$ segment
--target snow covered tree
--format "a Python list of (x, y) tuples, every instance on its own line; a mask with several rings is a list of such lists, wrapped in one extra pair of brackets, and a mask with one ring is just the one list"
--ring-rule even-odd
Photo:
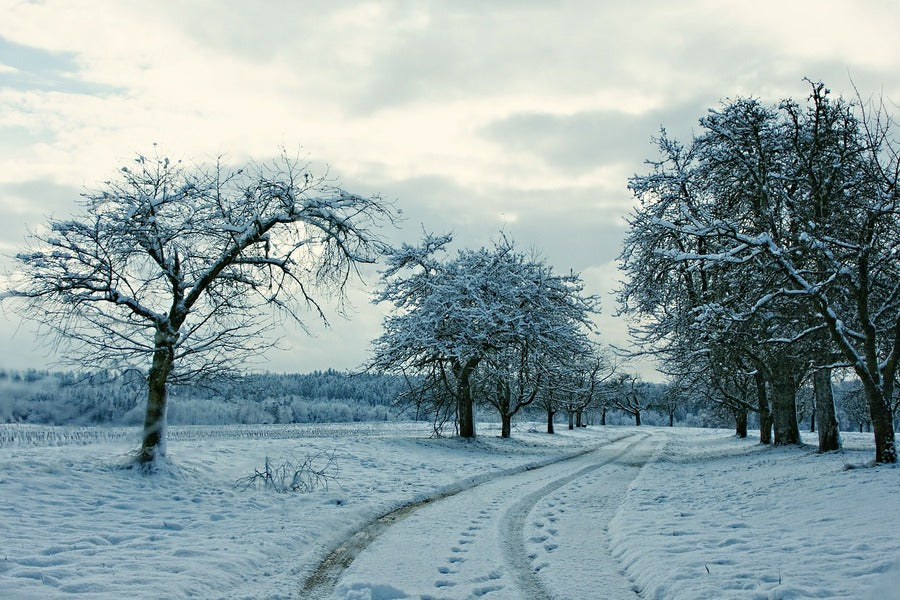
[(643, 411), (647, 409), (647, 400), (644, 396), (642, 383), (636, 376), (622, 372), (616, 380), (616, 393), (612, 400), (612, 405), (616, 408), (631, 415), (635, 420), (635, 425), (639, 427), (642, 423), (641, 417)]
[[(518, 337), (504, 350), (488, 354), (477, 370), (479, 398), (496, 409), (501, 419), (501, 437), (510, 437), (511, 420), (519, 411), (530, 405), (547, 389), (544, 383), (549, 379), (566, 381), (566, 394), (562, 403), (570, 416), (583, 411), (593, 400), (596, 380), (602, 378), (606, 363), (586, 337), (586, 320), (571, 319), (572, 314), (549, 301), (541, 307), (539, 298), (551, 289), (544, 286), (552, 280), (542, 276), (535, 281), (544, 282), (533, 290), (530, 304), (523, 309), (531, 313), (520, 328)], [(564, 303), (567, 292), (547, 296)], [(596, 358), (596, 366), (590, 362)]]
[[(668, 427), (674, 427), (676, 413), (684, 401), (684, 391), (677, 385), (669, 383), (664, 390), (659, 396), (650, 406), (651, 409), (659, 411), (668, 416)], [(746, 437), (746, 430), (743, 435)]]
[(473, 389), (488, 390), (507, 428), (512, 415), (533, 400), (534, 390), (548, 362), (559, 362), (562, 356), (589, 351), (587, 333), (599, 304), (596, 297), (583, 295), (583, 284), (577, 275), (557, 275), (543, 261), (517, 251), (510, 241), (502, 238), (490, 248), (460, 250), (454, 258), (442, 260), (436, 256), (452, 241), (450, 236), (426, 235), (420, 247), (405, 245), (388, 255), (388, 267), (382, 274), (383, 289), (375, 301), (393, 303), (395, 311), (384, 320), (384, 332), (375, 342), (370, 369), (411, 373), (420, 377), (422, 389), (432, 390), (431, 398), (442, 389), (454, 399), (460, 437), (475, 437)]
[[(701, 327), (708, 316), (726, 314), (733, 323), (755, 321), (768, 328), (758, 341), (780, 347), (780, 356), (770, 363), (766, 377), (772, 391), (776, 436), (794, 436), (787, 408), (805, 369), (847, 365), (856, 373), (866, 393), (875, 434), (876, 462), (897, 462), (890, 408), (900, 355), (900, 215), (900, 156), (893, 136), (893, 124), (880, 107), (871, 112), (864, 104), (831, 99), (823, 85), (813, 84), (806, 108), (790, 100), (770, 108), (753, 99), (735, 99), (701, 120), (703, 130), (688, 150), (664, 138), (659, 144), (664, 156), (651, 174), (634, 178), (630, 185), (643, 204), (633, 219), (629, 240), (647, 239), (650, 243), (638, 243), (642, 253), (671, 272), (705, 282), (712, 275), (729, 284), (714, 294), (689, 298), (690, 310), (677, 312), (689, 327)], [(796, 343), (825, 334), (833, 352), (809, 354)], [(631, 286), (645, 287), (652, 282), (636, 266), (637, 253), (625, 254), (627, 270), (635, 271)], [(665, 316), (669, 310), (648, 292), (638, 314)], [(840, 364), (822, 358), (839, 354)]]
[(618, 367), (599, 348), (595, 348), (589, 355), (573, 356), (569, 364), (573, 387), (571, 392), (564, 402), (564, 407), (567, 413), (569, 429), (585, 426), (584, 419), (585, 412), (599, 406), (603, 398), (600, 390), (607, 381), (611, 381)]
[(511, 438), (511, 425), (513, 417), (533, 402), (540, 390), (545, 371), (543, 360), (527, 343), (516, 343), (498, 352), (488, 355), (481, 365), (476, 377), (476, 387), (479, 397), (498, 412), (501, 420), (501, 438)]
[(826, 367), (817, 369), (812, 375), (814, 400), (814, 411), (811, 416), (811, 421), (818, 424), (818, 451), (823, 452), (838, 450), (841, 446), (838, 423), (836, 416), (831, 369)]
[(576, 392), (577, 386), (574, 380), (573, 374), (568, 365), (554, 364), (545, 374), (542, 380), (541, 388), (538, 394), (535, 405), (542, 410), (546, 418), (546, 433), (555, 434), (555, 416), (564, 406), (568, 398)]
[(148, 467), (165, 453), (167, 386), (171, 381), (236, 369), (249, 357), (272, 345), (272, 337), (262, 335), (280, 325), (273, 317), (280, 314), (303, 325), (302, 316), (308, 309), (325, 321), (319, 294), (340, 296), (359, 264), (373, 262), (384, 246), (374, 227), (393, 218), (390, 208), (378, 200), (350, 194), (313, 175), (298, 161), (284, 154), (272, 162), (232, 168), (223, 163), (189, 166), (165, 158), (140, 156), (100, 187), (83, 194), (83, 214), (76, 220), (51, 220), (32, 237), (29, 249), (16, 255), (20, 268), (4, 297), (18, 299), (22, 314), (72, 342), (70, 358), (94, 365), (144, 366), (149, 359), (147, 402), (139, 464)]

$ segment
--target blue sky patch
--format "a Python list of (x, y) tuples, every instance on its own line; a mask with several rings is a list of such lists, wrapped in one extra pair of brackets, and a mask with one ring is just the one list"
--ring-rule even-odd
[(75, 59), (76, 54), (71, 52), (52, 52), (34, 47), (18, 44), (0, 36), (0, 65), (11, 67), (13, 71), (0, 68), (0, 87), (20, 90), (47, 91), (81, 94), (103, 94), (115, 91), (111, 86), (93, 83), (79, 78), (80, 69)]

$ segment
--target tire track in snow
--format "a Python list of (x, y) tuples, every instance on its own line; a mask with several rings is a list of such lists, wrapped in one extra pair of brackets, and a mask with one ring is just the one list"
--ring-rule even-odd
[[(417, 501), (399, 507), (366, 523), (352, 535), (342, 541), (320, 561), (311, 575), (306, 579), (301, 587), (299, 597), (312, 600), (331, 598), (341, 575), (370, 544), (392, 526), (402, 521), (417, 511), (433, 503), (505, 477), (562, 463), (573, 460), (636, 435), (638, 433), (629, 433), (579, 451), (551, 459), (489, 474), (466, 482)], [(612, 459), (619, 458), (627, 449)]]
[[(531, 562), (532, 557), (526, 549), (524, 529), (526, 520), (534, 507), (540, 500), (564, 486), (589, 473), (597, 470), (618, 460), (633, 451), (635, 447), (646, 441), (651, 434), (642, 434), (641, 438), (630, 444), (617, 454), (602, 461), (588, 466), (576, 472), (554, 480), (537, 490), (525, 496), (509, 509), (504, 517), (503, 529), (505, 533), (503, 548), (505, 561), (512, 569), (512, 574), (524, 598), (531, 600), (551, 600), (553, 596), (540, 579)], [(645, 460), (638, 465), (643, 466)]]

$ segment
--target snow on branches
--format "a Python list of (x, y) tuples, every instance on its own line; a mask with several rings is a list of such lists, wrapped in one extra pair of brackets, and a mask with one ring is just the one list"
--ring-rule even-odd
[(46, 232), (33, 235), (30, 249), (16, 255), (22, 272), (6, 297), (20, 300), (21, 313), (75, 343), (70, 358), (76, 362), (87, 354), (93, 366), (151, 364), (148, 378), (150, 389), (146, 429), (154, 439), (145, 438), (141, 461), (151, 461), (163, 434), (166, 381), (176, 378), (238, 368), (249, 356), (271, 346), (272, 338), (261, 335), (271, 327), (263, 309), (272, 308), (303, 326), (303, 315), (310, 309), (319, 319), (327, 320), (319, 300), (324, 295), (342, 296), (344, 287), (361, 263), (373, 263), (386, 247), (376, 228), (394, 217), (393, 209), (376, 198), (356, 196), (311, 175), (299, 161), (284, 154), (273, 161), (234, 168), (220, 161), (210, 165), (186, 165), (161, 157), (140, 156), (100, 187), (83, 194), (83, 215), (75, 220), (49, 221)]
[(843, 365), (853, 369), (867, 391), (876, 434), (876, 462), (896, 462), (891, 403), (900, 352), (900, 263), (896, 258), (900, 240), (900, 157), (893, 139), (893, 124), (880, 107), (871, 113), (863, 103), (832, 99), (822, 84), (813, 82), (806, 106), (787, 100), (772, 108), (750, 98), (731, 101), (701, 119), (702, 131), (687, 148), (662, 136), (659, 145), (662, 157), (649, 175), (634, 176), (629, 186), (641, 204), (632, 217), (621, 262), (630, 279), (618, 294), (624, 310), (641, 320), (634, 332), (646, 343), (670, 354), (713, 354), (719, 344), (758, 358), (758, 362), (782, 362), (788, 354), (801, 370)]
[(374, 343), (374, 357), (370, 366), (378, 370), (408, 372), (423, 376), (423, 390), (440, 391), (455, 400), (460, 433), (464, 437), (475, 437), (472, 417), (472, 384), (476, 369), (515, 364), (508, 353), (538, 355), (545, 368), (590, 351), (591, 316), (599, 310), (599, 298), (583, 294), (583, 284), (577, 274), (558, 275), (540, 259), (527, 256), (515, 248), (512, 242), (502, 239), (489, 248), (459, 250), (455, 257), (443, 259), (437, 256), (446, 252), (452, 237), (427, 235), (418, 247), (405, 245), (389, 254), (387, 267), (382, 276), (382, 289), (374, 301), (392, 303), (395, 311), (384, 320), (384, 332)]

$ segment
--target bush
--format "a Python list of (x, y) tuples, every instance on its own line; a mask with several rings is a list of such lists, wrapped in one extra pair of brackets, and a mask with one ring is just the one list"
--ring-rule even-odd
[(330, 481), (336, 481), (337, 463), (333, 452), (329, 453), (320, 452), (314, 455), (309, 455), (300, 463), (285, 461), (275, 467), (266, 456), (263, 469), (256, 469), (252, 475), (239, 479), (236, 484), (244, 489), (254, 488), (281, 493), (292, 492), (308, 493), (320, 488), (327, 489)]

